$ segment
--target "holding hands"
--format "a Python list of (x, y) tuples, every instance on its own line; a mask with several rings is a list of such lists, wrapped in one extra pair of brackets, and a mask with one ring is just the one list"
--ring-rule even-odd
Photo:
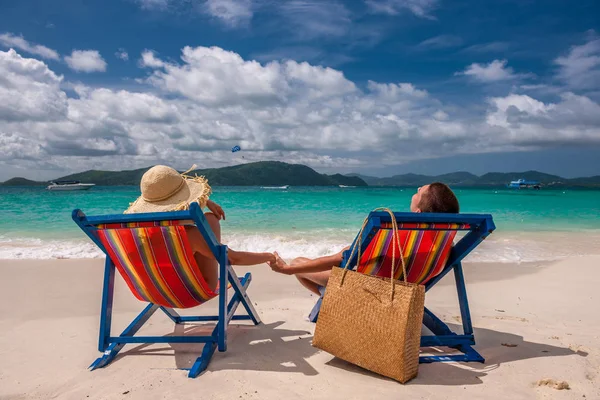
[(294, 273), (288, 264), (281, 258), (277, 252), (272, 253), (274, 257), (273, 261), (268, 262), (269, 265), (274, 272), (282, 273), (283, 274), (290, 275)]

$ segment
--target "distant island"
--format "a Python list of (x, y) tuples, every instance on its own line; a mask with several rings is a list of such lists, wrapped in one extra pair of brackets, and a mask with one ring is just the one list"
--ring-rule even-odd
[[(368, 186), (362, 178), (337, 174), (331, 175), (321, 174), (309, 167), (304, 165), (272, 161), (264, 161), (220, 168), (194, 170), (188, 174), (193, 175), (206, 176), (211, 186), (281, 186), (285, 185), (296, 186)], [(121, 171), (109, 171), (91, 170), (61, 177), (54, 180), (72, 180), (87, 183), (94, 183), (100, 186), (114, 186), (139, 185), (142, 176), (150, 167), (140, 169)], [(1, 184), (3, 186), (41, 186), (46, 185), (50, 182), (39, 182), (21, 178), (12, 178)]]
[[(332, 175), (322, 174), (305, 165), (271, 161), (265, 161), (218, 168), (193, 170), (191, 174), (204, 175), (212, 186), (281, 186), (285, 185), (296, 186), (355, 186), (359, 187), (370, 186), (412, 187), (440, 181), (455, 187), (505, 187), (510, 181), (522, 178), (540, 182), (543, 187), (568, 188), (600, 188), (600, 175), (596, 176), (570, 179), (535, 171), (503, 173), (492, 172), (479, 176), (466, 172), (457, 172), (434, 176), (414, 174), (405, 174), (382, 178), (357, 174), (336, 174)], [(55, 180), (75, 180), (86, 183), (94, 183), (100, 186), (109, 186), (138, 185), (142, 176), (150, 167), (140, 169), (121, 171), (111, 171), (91, 170), (58, 178)], [(49, 182), (40, 182), (17, 177), (3, 182), (0, 186), (47, 186)]]
[(365, 181), (369, 186), (401, 186), (408, 187), (424, 185), (436, 181), (443, 182), (454, 187), (505, 187), (509, 182), (523, 178), (529, 181), (538, 181), (543, 187), (568, 188), (600, 188), (600, 175), (588, 177), (576, 178), (565, 178), (555, 175), (548, 174), (536, 171), (515, 172), (505, 173), (493, 172), (478, 176), (467, 172), (461, 171), (436, 176), (413, 174), (411, 173), (391, 176), (382, 178), (357, 174), (348, 174), (348, 176), (358, 177)]

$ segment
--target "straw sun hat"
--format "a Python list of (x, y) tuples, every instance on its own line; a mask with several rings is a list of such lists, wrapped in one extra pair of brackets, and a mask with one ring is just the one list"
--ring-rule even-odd
[(140, 185), (141, 191), (141, 196), (133, 202), (125, 212), (125, 214), (134, 213), (161, 212), (185, 210), (189, 208), (189, 204), (193, 202), (198, 202), (201, 207), (205, 206), (209, 196), (211, 193), (211, 189), (206, 179), (201, 176), (196, 176), (192, 177), (185, 174), (197, 167), (195, 165), (189, 170), (181, 174), (174, 169), (164, 165), (158, 165), (149, 169), (142, 177)]

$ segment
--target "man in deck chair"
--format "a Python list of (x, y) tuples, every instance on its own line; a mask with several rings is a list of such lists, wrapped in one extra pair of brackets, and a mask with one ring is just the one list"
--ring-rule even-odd
[[(334, 266), (340, 266), (343, 258), (343, 253), (350, 247), (346, 247), (337, 254), (311, 259), (302, 257), (294, 259), (289, 265), (275, 253), (277, 257), (277, 263), (268, 263), (274, 271), (290, 275), (295, 275), (299, 282), (309, 290), (314, 293), (320, 296), (322, 288), (326, 287), (331, 271)], [(432, 213), (459, 213), (459, 203), (453, 191), (445, 184), (436, 182), (420, 187), (412, 197), (410, 207), (411, 212), (419, 213), (423, 212)]]

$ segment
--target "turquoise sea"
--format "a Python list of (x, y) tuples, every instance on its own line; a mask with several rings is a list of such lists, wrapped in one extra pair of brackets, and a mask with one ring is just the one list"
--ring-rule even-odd
[[(227, 219), (223, 223), (223, 241), (232, 247), (240, 250), (279, 251), (284, 257), (317, 256), (341, 249), (352, 240), (368, 212), (377, 207), (386, 206), (398, 211), (408, 211), (411, 197), (417, 188), (340, 188), (292, 187), (287, 190), (272, 190), (253, 187), (215, 187), (211, 199), (224, 206)], [(584, 190), (563, 190), (517, 191), (506, 189), (468, 189), (454, 188), (464, 213), (492, 213), (498, 229), (473, 256), (472, 260), (487, 261), (532, 261), (558, 258), (575, 255), (600, 253), (600, 191)], [(0, 259), (97, 257), (101, 255), (82, 234), (70, 218), (72, 209), (79, 208), (88, 214), (121, 213), (139, 194), (139, 188), (129, 187), (95, 187), (88, 191), (76, 192), (51, 192), (41, 188), (0, 188)]]

